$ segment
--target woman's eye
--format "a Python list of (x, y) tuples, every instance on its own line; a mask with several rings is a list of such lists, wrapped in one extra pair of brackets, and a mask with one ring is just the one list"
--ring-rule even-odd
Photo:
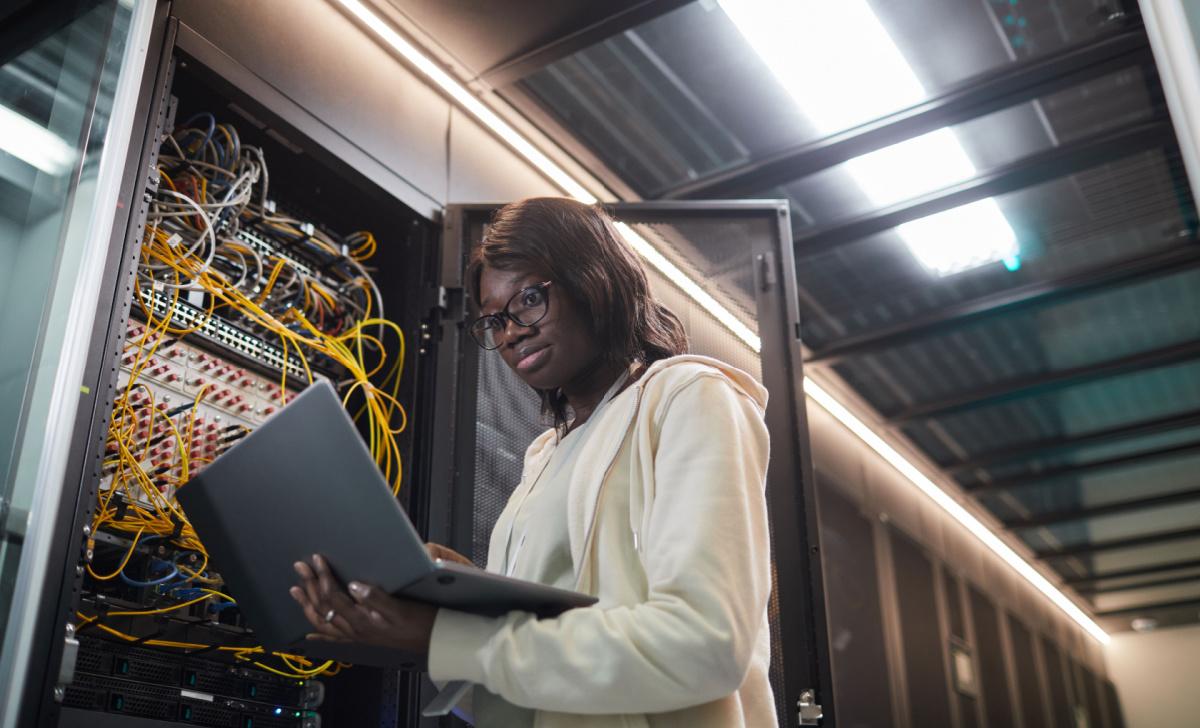
[(542, 301), (542, 295), (541, 291), (535, 290), (527, 292), (522, 296), (521, 302), (526, 308), (540, 305)]

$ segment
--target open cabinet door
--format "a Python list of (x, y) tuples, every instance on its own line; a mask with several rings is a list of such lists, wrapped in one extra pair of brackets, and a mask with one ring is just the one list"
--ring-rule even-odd
[[(613, 215), (633, 231), (656, 296), (680, 317), (690, 337), (692, 353), (718, 358), (753, 375), (770, 390), (766, 419), (772, 442), (767, 491), (771, 525), (774, 589), (769, 609), (772, 634), (772, 680), (781, 727), (817, 724), (810, 707), (801, 719), (801, 704), (823, 705), (825, 725), (834, 723), (813, 479), (803, 394), (796, 283), (787, 204), (773, 201), (620, 203), (612, 206)], [(436, 334), (439, 340), (436, 438), (427, 515), (430, 539), (447, 544), (483, 565), (493, 524), (520, 478), (525, 448), (545, 427), (539, 415), (537, 397), (495, 356), (482, 356), (462, 325), (473, 310), (463, 291), (464, 264), (471, 247), (481, 239), (496, 205), (452, 205), (447, 209), (443, 241), (442, 281), (446, 314)]]

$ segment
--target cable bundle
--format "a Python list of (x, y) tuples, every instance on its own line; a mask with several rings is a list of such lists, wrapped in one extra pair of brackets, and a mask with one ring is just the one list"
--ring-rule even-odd
[[(215, 588), (221, 582), (207, 571), (208, 554), (173, 496), (208, 459), (192, 458), (197, 406), (207, 394), (207, 385), (199, 390), (190, 404), (168, 412), (154, 402), (153, 390), (138, 380), (163, 342), (195, 332), (214, 316), (233, 321), (267, 339), (278, 339), (286, 362), (290, 353), (298, 357), (307, 382), (314, 381), (310, 359), (334, 363), (344, 375), (339, 383), (345, 406), (358, 394), (357, 420), (365, 416), (370, 451), (397, 495), (404, 477), (397, 437), (407, 427), (407, 415), (397, 396), (406, 352), (403, 330), (383, 317), (382, 298), (362, 262), (376, 253), (377, 243), (371, 232), (358, 232), (341, 239), (292, 217), (277, 215), (267, 196), (269, 176), (261, 148), (241, 145), (236, 129), (202, 113), (166, 137), (141, 252), (136, 300), (146, 323), (139, 336), (126, 343), (125, 356), (131, 373), (124, 389), (116, 398), (107, 440), (106, 472), (112, 472), (111, 483), (101, 494), (92, 528), (134, 534), (120, 567), (107, 575), (86, 569), (97, 582), (119, 579), (130, 586), (147, 588), (169, 605), (160, 608), (108, 612), (108, 616), (159, 615), (218, 599), (209, 610), (224, 609), (235, 602)], [(154, 567), (163, 573), (136, 579), (124, 573), (139, 545), (153, 539), (171, 545), (177, 556)], [(137, 439), (138, 432), (154, 432), (165, 424), (177, 450), (177, 474), (147, 468), (152, 438)], [(341, 668), (330, 662), (316, 666), (300, 657), (280, 654), (284, 670), (255, 661), (257, 667), (302, 679)], [(100, 616), (80, 616), (80, 628), (91, 625), (119, 638), (153, 646), (208, 650), (214, 646), (161, 640), (141, 640), (99, 622)], [(205, 300), (203, 320), (182, 328), (170, 314), (184, 297), (193, 302), (197, 294)], [(215, 647), (245, 661), (264, 652), (260, 646)], [(171, 305), (166, 314), (157, 313), (150, 295), (169, 296)], [(281, 367), (279, 402), (286, 403), (289, 367)], [(389, 369), (387, 340), (394, 338), (395, 356)]]

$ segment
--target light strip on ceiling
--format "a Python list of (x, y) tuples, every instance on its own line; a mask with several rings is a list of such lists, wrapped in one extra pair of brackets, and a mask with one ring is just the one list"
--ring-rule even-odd
[[(841, 403), (807, 376), (804, 382), (805, 393), (837, 419), (1004, 561), (1096, 639), (1107, 645), (1110, 638), (1093, 620), (984, 524), (855, 416)], [(338, 0), (435, 83), (466, 108), (568, 194), (588, 204), (595, 202), (597, 198), (488, 109), (465, 89), (356, 0)], [(761, 349), (761, 340), (744, 324), (640, 235), (622, 223), (618, 223), (621, 233), (638, 253), (757, 354)]]
[(47, 174), (56, 176), (61, 175), (72, 167), (76, 159), (75, 149), (56, 134), (7, 106), (0, 104), (0, 150), (8, 153)]
[[(721, 0), (721, 8), (821, 135), (831, 135), (926, 100), (926, 89), (865, 0), (792, 0)], [(964, 181), (978, 172), (952, 129), (946, 127), (846, 161), (844, 168), (877, 209)], [(986, 198), (898, 226), (897, 233), (919, 262), (941, 276), (999, 260), (1014, 268), (1019, 251), (1016, 236), (994, 199)]]
[[(546, 156), (453, 78), (358, 0), (337, 0), (351, 13), (414, 66), (433, 83), (490, 129), (567, 194), (588, 205), (597, 202), (597, 197)], [(755, 333), (629, 226), (619, 223), (620, 232), (638, 253), (756, 353), (761, 350), (761, 340)]]
[(596, 197), (540, 151), (453, 78), (358, 0), (338, 0), (338, 2), (409, 62), (423, 75), (491, 130), (568, 194), (574, 198), (589, 204), (598, 201)]

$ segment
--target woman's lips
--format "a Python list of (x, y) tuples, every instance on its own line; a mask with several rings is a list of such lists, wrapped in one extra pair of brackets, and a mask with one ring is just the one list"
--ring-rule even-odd
[(536, 366), (542, 362), (548, 352), (548, 347), (544, 347), (526, 355), (519, 360), (516, 366), (517, 370), (528, 370)]

